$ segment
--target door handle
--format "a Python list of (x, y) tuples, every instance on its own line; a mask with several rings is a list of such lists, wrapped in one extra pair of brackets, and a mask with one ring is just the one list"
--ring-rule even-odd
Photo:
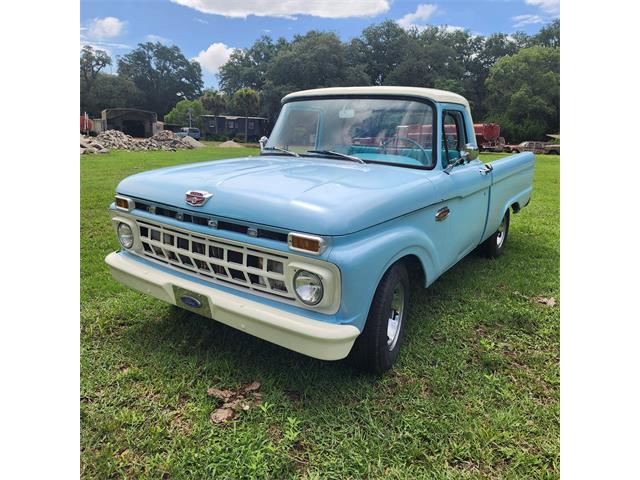
[(485, 174), (485, 175), (493, 171), (493, 166), (490, 164), (486, 164), (483, 168), (479, 169), (479, 171), (481, 174)]

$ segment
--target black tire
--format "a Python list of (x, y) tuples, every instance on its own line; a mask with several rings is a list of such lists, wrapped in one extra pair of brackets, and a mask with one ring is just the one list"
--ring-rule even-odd
[[(409, 313), (410, 299), (410, 285), (408, 272), (404, 264), (400, 262), (390, 267), (384, 275), (377, 288), (372, 302), (364, 329), (357, 339), (350, 354), (350, 360), (359, 370), (376, 374), (382, 374), (391, 368), (396, 360), (403, 342), (406, 322)], [(402, 307), (400, 311), (395, 310), (396, 315), (392, 313), (392, 302), (400, 303), (398, 297), (402, 296)], [(390, 325), (391, 315), (394, 315), (398, 323), (395, 331)], [(390, 331), (394, 338), (387, 336)]]
[(506, 245), (508, 237), (510, 221), (510, 210), (507, 209), (499, 227), (497, 231), (495, 232), (481, 244), (480, 249), (485, 256), (489, 258), (496, 258), (502, 255)]

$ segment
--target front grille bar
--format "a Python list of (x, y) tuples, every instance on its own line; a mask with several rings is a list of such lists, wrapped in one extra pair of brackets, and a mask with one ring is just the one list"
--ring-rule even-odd
[(247, 246), (229, 243), (215, 239), (207, 238), (194, 234), (175, 230), (166, 226), (136, 219), (145, 256), (155, 260), (189, 272), (210, 281), (214, 280), (296, 301), (286, 285), (284, 273), (288, 257), (267, 252)]
[[(206, 226), (219, 230), (224, 230), (267, 239), (283, 242), (287, 242), (287, 237), (288, 233), (261, 228), (255, 228), (245, 224), (234, 222), (196, 214), (192, 212), (182, 211), (146, 201), (144, 202), (135, 200), (135, 208), (152, 214), (175, 219), (183, 222)], [(250, 235), (250, 231), (254, 231), (255, 235)]]

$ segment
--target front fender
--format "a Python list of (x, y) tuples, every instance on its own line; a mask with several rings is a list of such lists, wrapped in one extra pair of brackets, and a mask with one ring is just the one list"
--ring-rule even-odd
[(347, 236), (336, 237), (328, 260), (340, 267), (342, 280), (342, 302), (339, 313), (345, 318), (352, 318), (355, 326), (362, 330), (376, 289), (381, 279), (390, 266), (407, 255), (414, 255), (419, 260), (425, 274), (425, 286), (433, 282), (443, 268), (443, 263), (438, 256), (434, 235), (446, 235), (448, 228), (447, 222), (434, 226), (435, 232), (428, 232), (418, 227), (425, 224), (420, 218), (431, 213), (420, 211)]

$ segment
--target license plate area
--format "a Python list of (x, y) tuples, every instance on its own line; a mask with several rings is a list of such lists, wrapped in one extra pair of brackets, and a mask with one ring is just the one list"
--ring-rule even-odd
[(177, 306), (206, 317), (212, 318), (211, 307), (207, 296), (173, 285), (173, 290)]

